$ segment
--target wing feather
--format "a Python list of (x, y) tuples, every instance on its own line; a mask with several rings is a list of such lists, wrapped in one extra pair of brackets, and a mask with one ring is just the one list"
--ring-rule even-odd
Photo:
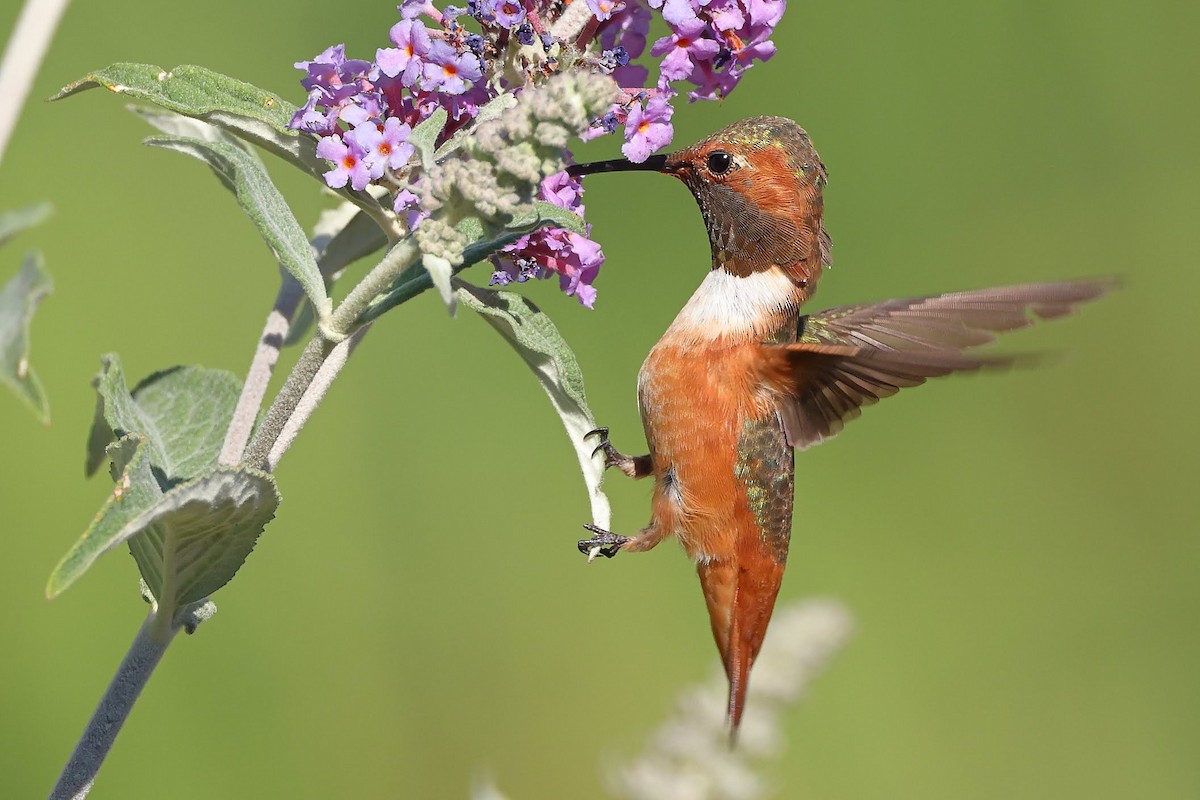
[(1116, 286), (1114, 281), (1102, 279), (1019, 285), (829, 309), (800, 319), (795, 343), (763, 345), (764, 379), (781, 397), (779, 412), (790, 444), (801, 450), (834, 436), (867, 405), (933, 378), (956, 372), (1012, 364), (1013, 357), (973, 355), (963, 352), (994, 341), (1000, 333), (1024, 328), (1039, 320), (1059, 318), (1073, 312), (1078, 305), (1098, 298)]

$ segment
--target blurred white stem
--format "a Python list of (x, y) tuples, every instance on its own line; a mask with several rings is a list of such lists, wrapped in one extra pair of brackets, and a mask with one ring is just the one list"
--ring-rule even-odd
[(221, 465), (231, 466), (239, 463), (247, 444), (289, 328), (304, 294), (299, 282), (289, 274), (281, 270), (282, 282), (272, 310), (268, 316), (245, 380), (241, 394), (227, 433), (219, 459)]
[(0, 162), (3, 156), (33, 82), (69, 0), (27, 0), (20, 14), (0, 60), (0, 87), (4, 88), (6, 99), (0, 106)]
[(723, 670), (716, 670), (708, 684), (690, 687), (681, 694), (676, 713), (659, 729), (644, 752), (609, 776), (614, 794), (628, 800), (751, 800), (765, 796), (768, 787), (757, 772), (758, 761), (778, 755), (782, 749), (781, 712), (803, 696), (809, 685), (848, 638), (853, 625), (847, 609), (831, 600), (810, 600), (777, 608), (752, 674), (746, 712), (735, 749), (730, 748), (726, 723), (727, 687)]
[(50, 800), (75, 800), (86, 797), (92, 787), (95, 777), (141, 692), (179, 629), (178, 625), (169, 625), (165, 633), (158, 628), (156, 614), (152, 612), (144, 622), (88, 724), (50, 795)]
[(592, 12), (587, 3), (573, 3), (567, 6), (551, 27), (550, 32), (556, 38), (565, 41), (573, 41), (593, 17)]

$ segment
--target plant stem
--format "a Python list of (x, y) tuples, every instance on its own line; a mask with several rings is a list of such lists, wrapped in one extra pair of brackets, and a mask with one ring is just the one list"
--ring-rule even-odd
[(329, 327), (332, 333), (343, 336), (348, 335), (357, 326), (362, 324), (361, 318), (372, 301), (387, 290), (395, 279), (406, 269), (416, 262), (419, 252), (415, 238), (410, 236), (392, 247), (380, 262), (350, 293), (336, 308), (330, 318)]
[(297, 405), (285, 423), (269, 452), (266, 461), (267, 472), (273, 472), (282, 457), (325, 396), (333, 382), (361, 340), (371, 328), (367, 325), (360, 328), (349, 338), (336, 345), (322, 364)]
[(320, 335), (316, 335), (311, 339), (273, 402), (264, 419), (244, 453), (241, 463), (257, 469), (268, 470), (267, 456), (283, 428), (335, 345)]
[(50, 800), (74, 800), (87, 795), (103, 762), (137, 699), (179, 628), (175, 625), (170, 626), (166, 634), (155, 634), (156, 615), (152, 612), (144, 622), (71, 755), (50, 796)]
[[(556, 38), (565, 42), (574, 41), (584, 29), (593, 17), (593, 15), (585, 2), (583, 7), (578, 7), (572, 2), (551, 26), (550, 33)], [(577, 44), (586, 44), (586, 40)]]
[[(419, 250), (413, 238), (409, 237), (395, 245), (334, 311), (327, 326), (318, 326), (318, 333), (308, 344), (275, 399), (241, 459), (241, 463), (255, 468), (269, 471), (273, 465), (269, 457), (282, 433), (337, 344), (362, 324), (360, 318), (374, 298), (386, 290), (398, 275), (415, 262)], [(312, 402), (304, 413), (302, 425), (328, 389), (327, 384), (312, 397)], [(300, 426), (293, 426), (283, 450), (287, 449)], [(344, 359), (327, 377), (330, 382), (344, 363)], [(347, 345), (346, 356), (353, 345)]]
[(297, 280), (288, 273), (281, 271), (282, 282), (273, 307), (267, 318), (250, 366), (219, 457), (219, 464), (226, 466), (237, 464), (241, 460), (279, 356), (283, 343), (300, 302), (304, 296), (303, 289)]
[(9, 139), (58, 24), (69, 0), (27, 0), (18, 18), (0, 61), (0, 86), (5, 87), (6, 100), (0, 108), (0, 160), (2, 160)]

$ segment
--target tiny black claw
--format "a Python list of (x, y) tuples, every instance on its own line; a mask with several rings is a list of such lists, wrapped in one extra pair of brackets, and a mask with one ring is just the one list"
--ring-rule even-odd
[(609, 441), (609, 427), (603, 426), (590, 431), (583, 436), (585, 440), (592, 437), (598, 436), (600, 439), (600, 444), (593, 450), (592, 455), (593, 459), (598, 454), (602, 452), (606, 452), (606, 469), (607, 467), (607, 451), (613, 447)]
[(605, 458), (605, 469), (620, 465), (628, 459), (616, 449), (609, 439), (609, 427), (601, 427), (587, 433), (584, 438), (596, 436), (600, 436), (600, 444), (593, 450), (592, 455), (593, 459), (598, 454), (603, 453)]
[(584, 529), (596, 534), (590, 539), (582, 540), (577, 543), (579, 551), (584, 554), (589, 554), (593, 548), (599, 548), (598, 552), (608, 558), (615, 556), (623, 544), (630, 542), (631, 538), (610, 532), (590, 524), (584, 524)]

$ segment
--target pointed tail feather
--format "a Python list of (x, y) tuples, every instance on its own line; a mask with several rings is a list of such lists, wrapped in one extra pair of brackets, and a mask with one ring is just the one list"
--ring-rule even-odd
[(732, 745), (735, 741), (745, 706), (749, 674), (761, 647), (782, 579), (784, 566), (764, 553), (748, 559), (698, 562), (697, 570), (708, 607), (714, 638), (718, 647), (729, 683), (728, 717)]

